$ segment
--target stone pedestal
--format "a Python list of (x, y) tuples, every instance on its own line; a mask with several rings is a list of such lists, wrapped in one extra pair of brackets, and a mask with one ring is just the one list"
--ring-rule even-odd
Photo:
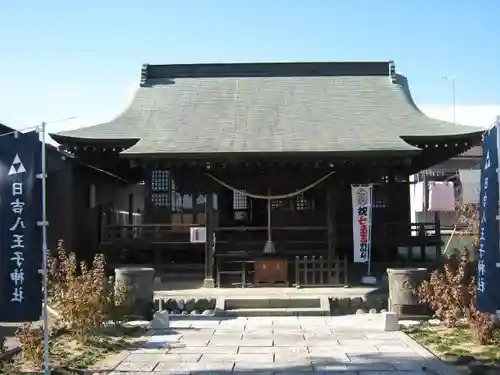
[(153, 319), (152, 318), (154, 306), (153, 296), (154, 290), (154, 277), (155, 271), (153, 268), (135, 267), (125, 267), (115, 269), (115, 288), (124, 287), (126, 291), (126, 302), (128, 306), (128, 311), (131, 315), (149, 320)]
[(151, 324), (151, 328), (155, 330), (163, 329), (167, 329), (170, 328), (170, 320), (169, 315), (167, 311), (158, 311), (154, 313), (153, 319)]
[(389, 311), (396, 313), (397, 317), (416, 316), (428, 315), (427, 307), (419, 303), (416, 293), (417, 289), (423, 280), (427, 279), (428, 275), (428, 270), (425, 268), (403, 268), (399, 269), (387, 269), (389, 289)]
[(383, 314), (382, 312), (383, 331), (391, 332), (392, 331), (399, 331), (399, 323), (396, 314), (391, 312), (384, 312)]
[(215, 283), (213, 278), (205, 278), (202, 287), (205, 288), (215, 288)]

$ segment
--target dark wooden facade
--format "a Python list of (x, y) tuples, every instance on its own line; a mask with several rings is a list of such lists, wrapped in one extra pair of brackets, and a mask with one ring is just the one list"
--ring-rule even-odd
[[(47, 247), (52, 250), (56, 248), (59, 240), (64, 240), (66, 250), (76, 253), (80, 259), (89, 259), (98, 248), (101, 241), (102, 231), (100, 227), (101, 217), (106, 208), (119, 209), (128, 212), (128, 197), (131, 193), (130, 182), (110, 173), (75, 159), (71, 155), (60, 151), (54, 146), (47, 144), (47, 196), (47, 217), (49, 224), (47, 228)], [(15, 132), (13, 128), (0, 124), (0, 134)], [(93, 189), (95, 194), (90, 193)]]
[[(481, 133), (476, 129), (430, 119), (421, 113), (411, 99), (406, 78), (396, 74), (393, 62), (370, 63), (288, 63), (252, 64), (146, 65), (142, 70), (140, 90), (130, 108), (111, 122), (52, 136), (80, 159), (145, 186), (143, 224), (116, 225), (112, 220), (104, 220), (100, 244), (114, 263), (149, 263), (159, 270), (171, 264), (196, 263), (203, 268), (207, 287), (220, 280), (245, 285), (253, 281), (289, 285), (337, 285), (347, 283), (347, 268), (353, 253), (351, 184), (374, 183), (372, 242), (372, 262), (397, 265), (401, 247), (420, 248), (424, 256), (433, 247), (436, 260), (441, 246), (439, 223), (411, 224), (408, 176), (462, 153), (481, 140)], [(207, 240), (205, 244), (190, 244), (189, 233), (192, 226), (206, 226)], [(267, 200), (246, 195), (286, 197), (271, 200), (269, 213)], [(292, 194), (327, 176), (323, 181), (299, 194)], [(269, 237), (275, 250), (272, 254), (264, 251)]]
[(119, 213), (126, 217), (130, 209), (129, 198), (133, 191), (131, 183), (117, 176), (96, 168), (70, 159), (55, 150), (47, 154), (51, 155), (47, 161), (48, 166), (47, 191), (48, 242), (49, 249), (55, 249), (59, 240), (64, 239), (66, 250), (73, 252), (81, 259), (91, 260), (93, 256), (97, 251), (102, 240), (102, 228), (107, 217)]
[[(288, 285), (339, 285), (347, 283), (347, 268), (355, 275), (365, 269), (365, 265), (352, 266), (352, 219), (351, 184), (374, 183), (372, 243), (372, 260), (375, 265), (398, 266), (408, 258), (400, 258), (400, 247), (411, 249), (421, 246), (423, 256), (416, 261), (415, 266), (423, 260), (433, 262), (438, 258), (441, 245), (439, 222), (411, 223), (410, 218), (408, 177), (412, 168), (404, 159), (385, 157), (378, 160), (348, 158), (330, 164), (320, 160), (307, 161), (249, 161), (241, 164), (225, 163), (164, 162), (146, 161), (135, 165), (134, 176), (142, 176), (145, 189), (143, 220), (141, 224), (118, 224), (111, 221), (102, 223), (101, 247), (109, 257), (111, 264), (135, 264), (152, 265), (158, 270), (179, 270), (186, 266), (203, 268), (207, 279), (218, 281), (223, 285), (247, 283), (252, 284), (257, 260), (288, 260)], [(244, 192), (261, 195), (278, 195), (292, 193), (331, 173), (329, 177), (311, 189), (290, 198), (271, 200), (271, 235), (276, 254), (264, 254), (264, 247), (268, 238), (267, 200), (251, 198), (220, 185), (210, 175)], [(195, 226), (206, 226), (208, 242), (204, 245), (190, 243), (189, 230)], [(299, 270), (307, 265), (313, 281), (299, 280)], [(429, 258), (429, 247), (435, 253)]]

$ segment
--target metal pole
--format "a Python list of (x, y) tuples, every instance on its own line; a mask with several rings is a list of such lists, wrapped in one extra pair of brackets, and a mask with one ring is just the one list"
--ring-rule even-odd
[(370, 204), (369, 211), (370, 209), (369, 215), (370, 221), (369, 219), (368, 227), (370, 242), (369, 240), (368, 259), (368, 263), (367, 276), (371, 276), (371, 272), (372, 250), (372, 228), (373, 222), (372, 218), (373, 214), (373, 199), (374, 195), (373, 192), (374, 188), (372, 184), (370, 187), (370, 201), (369, 199)]
[(271, 230), (271, 194), (270, 189), (268, 189), (268, 193), (269, 199), (267, 199), (267, 227), (268, 241), (272, 241), (271, 235), (272, 237)]
[(455, 83), (455, 79), (453, 76), (452, 81), (452, 86), (453, 104), (453, 123), (456, 124), (456, 98)]
[[(497, 144), (497, 157), (500, 162), (500, 116), (497, 116), (495, 122), (494, 127), (496, 128), (497, 136), (496, 142)], [(497, 168), (496, 173), (497, 171), (497, 187), (499, 196), (500, 198), (500, 168)], [(500, 201), (498, 202), (497, 203), (497, 220), (499, 220), (500, 218)], [(496, 268), (500, 268), (500, 262), (496, 262)], [(500, 254), (500, 245), (497, 251), (497, 252), (499, 252)]]
[(452, 86), (453, 106), (453, 123), (456, 124), (456, 93), (455, 80), (456, 80), (454, 76), (446, 76), (442, 77), (443, 80), (447, 80), (451, 81)]
[(50, 375), (49, 358), (49, 338), (48, 309), (48, 291), (47, 256), (47, 227), (46, 188), (47, 169), (46, 166), (46, 126), (45, 122), (42, 122), (41, 131), (42, 132), (41, 149), (42, 197), (42, 261), (43, 293), (43, 315), (44, 337), (44, 375)]

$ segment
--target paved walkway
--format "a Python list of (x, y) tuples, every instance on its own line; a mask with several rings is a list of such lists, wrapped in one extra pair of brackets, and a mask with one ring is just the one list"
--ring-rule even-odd
[(227, 372), (261, 374), (291, 374), (308, 372), (356, 375), (373, 375), (378, 374), (393, 375), (454, 374), (453, 370), (436, 359), (400, 332), (384, 332), (379, 329), (380, 314), (367, 314), (343, 317), (271, 317), (224, 319), (196, 318), (171, 321), (171, 330), (150, 332), (144, 339), (140, 348), (109, 359), (100, 373), (123, 374), (218, 374)]

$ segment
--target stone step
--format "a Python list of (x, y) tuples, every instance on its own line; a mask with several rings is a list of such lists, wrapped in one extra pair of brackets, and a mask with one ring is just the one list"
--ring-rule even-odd
[(216, 316), (250, 317), (261, 316), (326, 316), (330, 315), (330, 308), (329, 301), (327, 296), (322, 296), (318, 297), (312, 297), (306, 298), (302, 297), (280, 298), (250, 297), (244, 298), (229, 298), (219, 297), (216, 301)]
[(298, 297), (288, 298), (280, 297), (276, 298), (250, 297), (246, 298), (225, 298), (224, 305), (225, 310), (242, 309), (273, 309), (279, 308), (283, 309), (304, 308), (322, 308), (320, 297)]
[(280, 316), (328, 316), (330, 312), (320, 308), (242, 308), (240, 309), (234, 309), (222, 311), (216, 311), (216, 316), (227, 317), (257, 317)]

